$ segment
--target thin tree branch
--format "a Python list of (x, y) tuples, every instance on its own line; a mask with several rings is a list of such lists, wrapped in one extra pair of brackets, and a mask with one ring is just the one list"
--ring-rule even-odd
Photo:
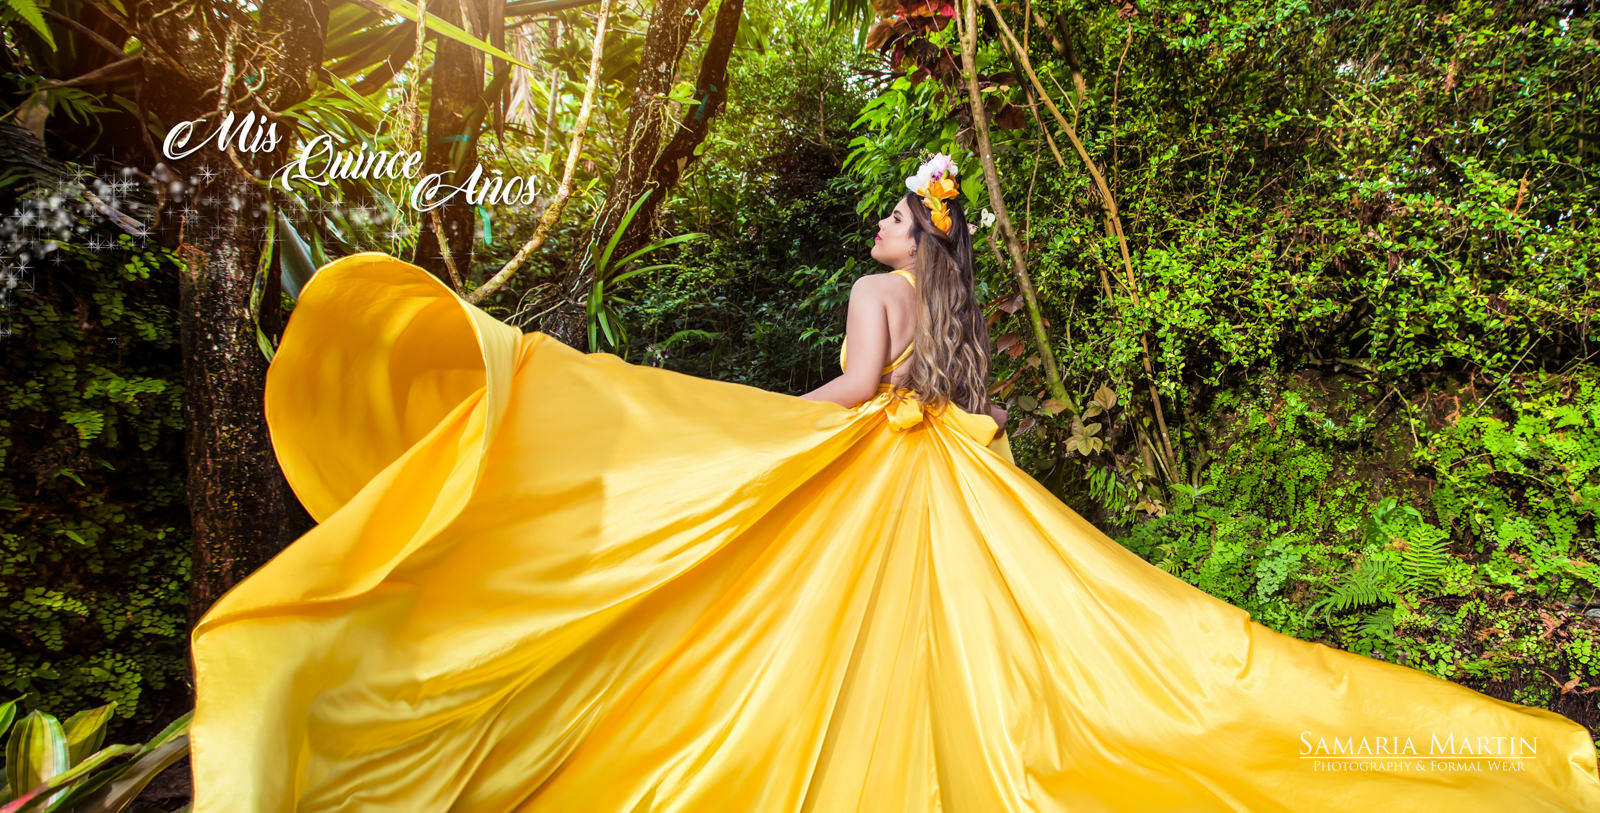
[(995, 213), (998, 230), (1006, 241), (1012, 267), (1025, 301), (1047, 387), (1054, 398), (1067, 403), (1071, 400), (1060, 377), (1048, 335), (1045, 331), (1034, 285), (1023, 261), (1024, 252), (1017, 237), (1005, 206), (994, 161), (987, 118), (977, 81), (976, 52), (976, 0), (962, 0), (963, 25), (958, 15), (958, 34), (965, 83), (977, 139), (978, 153), (983, 170), (991, 205)]
[(141, 55), (132, 55), (117, 61), (106, 64), (81, 75), (69, 79), (43, 82), (40, 86), (49, 88), (78, 87), (125, 78), (136, 74), (138, 67), (143, 60)]
[(477, 304), (498, 291), (508, 283), (531, 254), (540, 247), (570, 198), (578, 159), (589, 122), (601, 70), (607, 24), (616, 0), (603, 0), (597, 21), (591, 52), (591, 64), (577, 121), (574, 126), (561, 181), (556, 195), (547, 208), (531, 237), (503, 268), (484, 284), (466, 295), (467, 301)]
[(53, 9), (47, 8), (41, 10), (44, 15), (77, 31), (91, 41), (118, 57), (123, 57), (127, 56), (123, 49), (115, 45), (98, 33), (86, 26), (71, 18), (61, 14)]
[[(1131, 259), (1115, 198), (1099, 169), (1078, 138), (1075, 128), (1068, 123), (1042, 85), (1025, 51), (1021, 47), (992, 0), (982, 0), (992, 14), (1005, 41), (1041, 99), (1062, 128), (1101, 195), (1109, 234), (1117, 240), (1129, 291), (1137, 307), (1140, 303), (1139, 294), (1131, 263)], [(1142, 364), (1148, 380), (1151, 400), (1159, 430), (1161, 444), (1159, 448), (1167, 463), (1169, 482), (1176, 471), (1176, 460), (1156, 385), (1147, 337), (1141, 334)], [(969, 80), (975, 89), (975, 78)]]

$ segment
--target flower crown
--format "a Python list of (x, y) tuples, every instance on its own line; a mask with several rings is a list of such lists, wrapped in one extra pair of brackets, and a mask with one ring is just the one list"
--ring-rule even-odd
[(916, 174), (906, 179), (906, 187), (919, 195), (930, 211), (934, 224), (944, 232), (949, 233), (952, 223), (944, 200), (956, 197), (959, 190), (953, 178), (957, 173), (957, 167), (949, 155), (939, 152), (922, 164)]

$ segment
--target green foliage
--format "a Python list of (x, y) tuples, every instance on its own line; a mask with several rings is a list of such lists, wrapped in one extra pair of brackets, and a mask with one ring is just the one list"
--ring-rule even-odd
[(1251, 511), (1219, 504), (1208, 498), (1214, 487), (1187, 488), (1188, 496), (1164, 515), (1131, 527), (1118, 541), (1165, 571), (1177, 575), (1210, 594), (1249, 611), (1256, 618), (1285, 633), (1295, 634), (1310, 624), (1309, 613), (1300, 606), (1299, 599), (1304, 594), (1302, 573), (1314, 550), (1306, 534), (1285, 527), (1284, 523)]
[(853, 148), (842, 167), (855, 176), (878, 181), (865, 188), (857, 203), (857, 213), (872, 221), (894, 206), (899, 197), (907, 193), (904, 184), (895, 182), (915, 174), (918, 166), (932, 153), (948, 153), (965, 172), (957, 174), (965, 207), (974, 212), (984, 198), (983, 176), (979, 172), (975, 156), (964, 154), (955, 146), (960, 123), (954, 119), (931, 121), (917, 114), (929, 106), (946, 103), (938, 86), (931, 81), (913, 85), (903, 76), (894, 80), (886, 91), (869, 101), (852, 126), (868, 125), (869, 134), (856, 137), (850, 143)]
[(19, 21), (25, 24), (53, 50), (57, 47), (49, 27), (46, 23), (42, 12), (34, 0), (4, 0), (4, 6), (0, 10), (0, 20), (12, 23)]
[(1362, 559), (1329, 596), (1310, 606), (1308, 612), (1314, 614), (1326, 607), (1334, 611), (1343, 612), (1353, 608), (1392, 600), (1395, 596), (1390, 587), (1397, 579), (1391, 565), (1384, 559)]
[[(1427, 371), (1554, 369), (1582, 352), (1600, 290), (1585, 283), (1600, 263), (1600, 229), (1593, 217), (1596, 145), (1583, 103), (1600, 72), (1600, 44), (1593, 16), (1568, 14), (1560, 5), (1487, 3), (1440, 11), (1423, 2), (1388, 0), (1353, 10), (1336, 4), (1179, 1), (1131, 13), (1120, 6), (1066, 1), (1028, 7), (1059, 31), (1034, 37), (1029, 59), (1113, 193), (1127, 243), (1129, 270), (1083, 162), (1055, 124), (993, 130), (994, 157), (1065, 381), (1145, 381), (1145, 345), (1169, 423), (1180, 427), (1199, 399), (1266, 369), (1287, 373), (1309, 367), (1360, 370), (1386, 386)], [(919, 150), (950, 141), (971, 150), (963, 89), (897, 80), (864, 106), (847, 166), (870, 190), (859, 201), (868, 212)], [(994, 75), (1021, 68), (989, 37), (981, 37), (979, 70)], [(979, 240), (978, 276), (1011, 290), (1010, 269)], [(1021, 78), (985, 90), (985, 106), (1031, 104)], [(976, 160), (963, 160), (963, 192), (973, 205), (985, 200)], [(1140, 432), (1107, 430), (1107, 448), (1126, 460)], [(1015, 394), (1037, 397), (1044, 383), (1037, 367), (1024, 369)], [(1136, 428), (1153, 427), (1148, 401), (1136, 400), (1126, 418)], [(1004, 12), (1015, 32), (1038, 28), (1015, 7)], [(1011, 315), (990, 329), (1033, 338)], [(1182, 483), (1204, 461), (1190, 460), (1164, 479)], [(1506, 53), (1517, 54), (1517, 70), (1505, 69)], [(1066, 162), (1056, 165), (1046, 135)]]
[(629, 359), (790, 394), (806, 391), (838, 374), (838, 353), (850, 285), (856, 277), (879, 270), (868, 258), (873, 235), (854, 208), (869, 188), (904, 185), (884, 177), (861, 182), (841, 173), (851, 124), (866, 100), (863, 77), (873, 61), (850, 42), (828, 31), (819, 18), (799, 7), (756, 4), (745, 11), (769, 27), (765, 51), (737, 51), (729, 67), (728, 104), (709, 132), (700, 157), (661, 209), (673, 232), (692, 231), (708, 235), (673, 259), (679, 267), (653, 277), (619, 313), (637, 338)]
[(38, 708), (17, 720), (18, 699), (0, 705), (0, 733), (5, 741), (4, 789), (0, 789), (0, 800), (8, 813), (113, 813), (126, 809), (153, 778), (189, 754), (187, 731), (192, 715), (186, 714), (169, 724), (151, 741), (137, 746), (117, 744), (102, 747), (115, 703), (75, 713), (63, 722)]
[(154, 723), (152, 699), (183, 693), (181, 681), (185, 672), (188, 553), (182, 410), (182, 383), (176, 310), (177, 266), (164, 251), (134, 249), (126, 236), (114, 251), (92, 252), (64, 242), (34, 274), (35, 291), (13, 293), (13, 334), (2, 339), (9, 373), (0, 383), (0, 511), (11, 517), (0, 532), (0, 620), (10, 639), (0, 650), (0, 685), (13, 692), (37, 692), (43, 708), (58, 709), (114, 701), (121, 727), (143, 727)]
[(703, 238), (704, 234), (691, 232), (654, 241), (620, 258), (613, 259), (614, 249), (632, 219), (649, 197), (644, 194), (633, 203), (609, 238), (603, 250), (594, 261), (593, 281), (585, 301), (588, 347), (591, 352), (601, 348), (600, 335), (604, 334), (608, 346), (620, 353), (627, 353), (628, 333), (626, 321), (621, 318), (618, 304), (634, 305), (636, 301), (616, 294), (615, 288), (632, 277), (648, 272), (679, 268), (677, 264), (661, 263), (622, 270), (632, 262), (671, 245), (690, 242)]
[(1600, 589), (1600, 556), (1594, 543), (1594, 516), (1600, 505), (1600, 387), (1592, 377), (1563, 378), (1539, 374), (1519, 379), (1511, 386), (1498, 389), (1488, 412), (1479, 407), (1469, 410), (1434, 434), (1419, 455), (1435, 472), (1439, 483), (1432, 496), (1433, 507), (1443, 521), (1459, 525), (1474, 537), (1478, 552), (1490, 555), (1489, 584), (1517, 589), (1537, 588), (1546, 593), (1563, 595)]
[[(1510, 369), (1539, 335), (1546, 354), (1581, 336), (1598, 293), (1581, 282), (1595, 265), (1596, 227), (1591, 219), (1568, 217), (1592, 183), (1576, 160), (1585, 143), (1567, 133), (1552, 139), (1540, 124), (1575, 108), (1600, 56), (1591, 18), (1562, 17), (1558, 7), (1524, 8), (1507, 16), (1488, 4), (1441, 15), (1410, 2), (1379, 3), (1354, 16), (1339, 7), (1241, 2), (1222, 9), (1181, 3), (1137, 20), (1118, 102), (1120, 195), (1131, 216), (1143, 302), (1107, 303), (1131, 319), (1126, 329), (1158, 336), (1160, 387), (1170, 397), (1195, 380), (1214, 385), (1233, 372), (1304, 357), (1349, 358), (1385, 378), (1462, 365), (1498, 372)], [(1525, 67), (1511, 78), (1498, 65), (1508, 48)], [(1390, 37), (1419, 18), (1427, 21), (1422, 36)], [(1112, 260), (1103, 240), (1088, 255)], [(1217, 114), (1200, 121), (1188, 114), (1202, 107)], [(1103, 47), (1124, 49), (1121, 33)]]
[[(1596, 492), (1600, 474), (1600, 368), (1581, 367), (1566, 377), (1530, 373), (1476, 402), (1448, 394), (1434, 396), (1431, 410), (1407, 408), (1405, 399), (1363, 387), (1313, 388), (1307, 382), (1268, 375), (1219, 395), (1201, 423), (1218, 432), (1203, 445), (1221, 450), (1204, 471), (1202, 486), (1174, 485), (1175, 498), (1163, 515), (1132, 525), (1118, 540), (1156, 565), (1237, 606), (1277, 630), (1423, 669), (1440, 677), (1515, 686), (1519, 702), (1545, 706), (1566, 692), (1593, 688), (1600, 627), (1583, 616), (1597, 592)], [(1430, 483), (1432, 488), (1390, 490), (1404, 483)], [(1121, 520), (1136, 513), (1123, 504)]]

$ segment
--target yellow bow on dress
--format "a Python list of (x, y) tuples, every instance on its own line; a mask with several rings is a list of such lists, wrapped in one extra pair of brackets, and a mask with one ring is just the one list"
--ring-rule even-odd
[[(921, 423), (925, 415), (931, 408), (921, 400), (920, 395), (913, 390), (902, 388), (898, 389), (899, 397), (885, 385), (880, 391), (880, 396), (888, 396), (884, 411), (890, 428), (895, 431), (905, 431)], [(973, 414), (947, 402), (945, 408), (932, 412), (982, 445), (989, 445), (999, 431), (998, 423), (991, 416)]]

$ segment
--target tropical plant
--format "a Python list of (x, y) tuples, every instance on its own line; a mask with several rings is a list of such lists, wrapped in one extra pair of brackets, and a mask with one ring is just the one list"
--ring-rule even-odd
[(599, 337), (603, 334), (611, 347), (625, 353), (628, 329), (618, 313), (617, 303), (634, 304), (632, 300), (618, 295), (614, 292), (616, 287), (630, 278), (646, 272), (681, 267), (675, 263), (663, 263), (620, 271), (630, 263), (667, 246), (705, 238), (705, 233), (693, 232), (677, 235), (653, 242), (613, 262), (612, 255), (619, 240), (626, 231), (630, 222), (649, 196), (647, 192), (635, 200), (611, 235), (600, 256), (596, 259), (593, 277), (585, 303), (588, 345), (592, 349), (599, 347)]
[(115, 744), (102, 747), (115, 702), (73, 714), (64, 722), (36, 708), (20, 719), (15, 719), (20, 698), (0, 705), (0, 732), (7, 732), (4, 775), (7, 784), (0, 793), (0, 813), (114, 813), (125, 809), (156, 776), (189, 754), (188, 728), (193, 712), (184, 714), (147, 743), (137, 745)]

